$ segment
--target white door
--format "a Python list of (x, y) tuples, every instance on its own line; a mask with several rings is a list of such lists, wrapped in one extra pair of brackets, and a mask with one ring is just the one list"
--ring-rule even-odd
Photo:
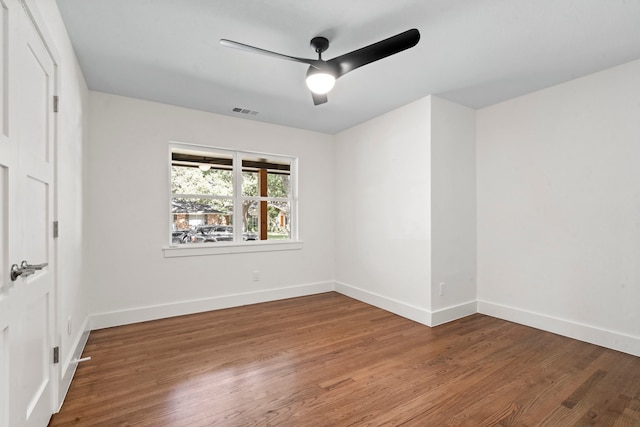
[[(0, 248), (0, 353), (0, 426), (46, 426), (53, 411), (56, 375), (53, 360), (55, 307), (53, 223), (55, 117), (53, 113), (53, 98), (56, 88), (55, 64), (30, 16), (28, 9), (16, 0), (0, 0), (0, 10), (4, 15), (2, 19), (3, 51), (2, 101), (0, 153), (0, 234), (2, 241)], [(13, 264), (17, 264), (17, 273), (22, 273), (13, 281), (10, 272)]]
[(9, 27), (13, 22), (8, 19), (8, 8), (5, 0), (0, 0), (0, 53), (1, 57), (0, 76), (0, 222), (0, 427), (9, 427), (9, 336), (11, 320), (11, 309), (8, 298), (9, 278), (9, 271), (10, 267), (8, 249), (14, 242), (9, 240), (9, 207), (15, 205), (15, 200), (9, 200), (9, 195), (15, 192), (9, 190), (9, 183), (15, 180), (14, 173), (17, 163), (17, 151), (14, 144), (9, 138), (8, 112), (9, 100), (8, 70), (9, 66), (9, 49), (8, 34), (13, 32)]

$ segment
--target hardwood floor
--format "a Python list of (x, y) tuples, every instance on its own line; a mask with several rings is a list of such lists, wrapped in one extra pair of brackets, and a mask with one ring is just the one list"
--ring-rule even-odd
[(450, 425), (497, 426), (640, 426), (640, 358), (479, 314), (437, 327), (429, 328), (333, 292), (323, 294), (93, 331), (83, 354), (93, 359), (80, 365), (61, 412), (53, 417), (49, 426), (356, 426), (445, 426)]

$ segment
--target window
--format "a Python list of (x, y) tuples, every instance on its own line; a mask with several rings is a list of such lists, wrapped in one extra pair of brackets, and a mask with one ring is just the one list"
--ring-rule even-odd
[(293, 157), (171, 143), (171, 196), (170, 213), (171, 217), (170, 238), (171, 246), (203, 245), (250, 244), (262, 241), (288, 241), (297, 240), (296, 207), (296, 159)]

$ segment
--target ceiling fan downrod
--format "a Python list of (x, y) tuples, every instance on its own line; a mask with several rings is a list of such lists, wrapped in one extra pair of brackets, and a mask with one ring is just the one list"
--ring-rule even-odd
[(329, 46), (329, 41), (326, 37), (315, 37), (310, 41), (310, 45), (319, 56), (319, 60), (323, 60), (321, 56), (323, 52), (327, 50)]

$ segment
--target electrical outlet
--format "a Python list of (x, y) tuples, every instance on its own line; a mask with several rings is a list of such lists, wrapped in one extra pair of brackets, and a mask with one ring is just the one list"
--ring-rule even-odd
[(260, 281), (260, 271), (256, 270), (257, 271), (253, 271), (253, 281)]
[(446, 285), (444, 282), (439, 284), (439, 294), (440, 296), (444, 296), (446, 291)]
[(72, 319), (70, 315), (67, 320), (67, 331), (68, 335), (71, 335), (72, 333)]

